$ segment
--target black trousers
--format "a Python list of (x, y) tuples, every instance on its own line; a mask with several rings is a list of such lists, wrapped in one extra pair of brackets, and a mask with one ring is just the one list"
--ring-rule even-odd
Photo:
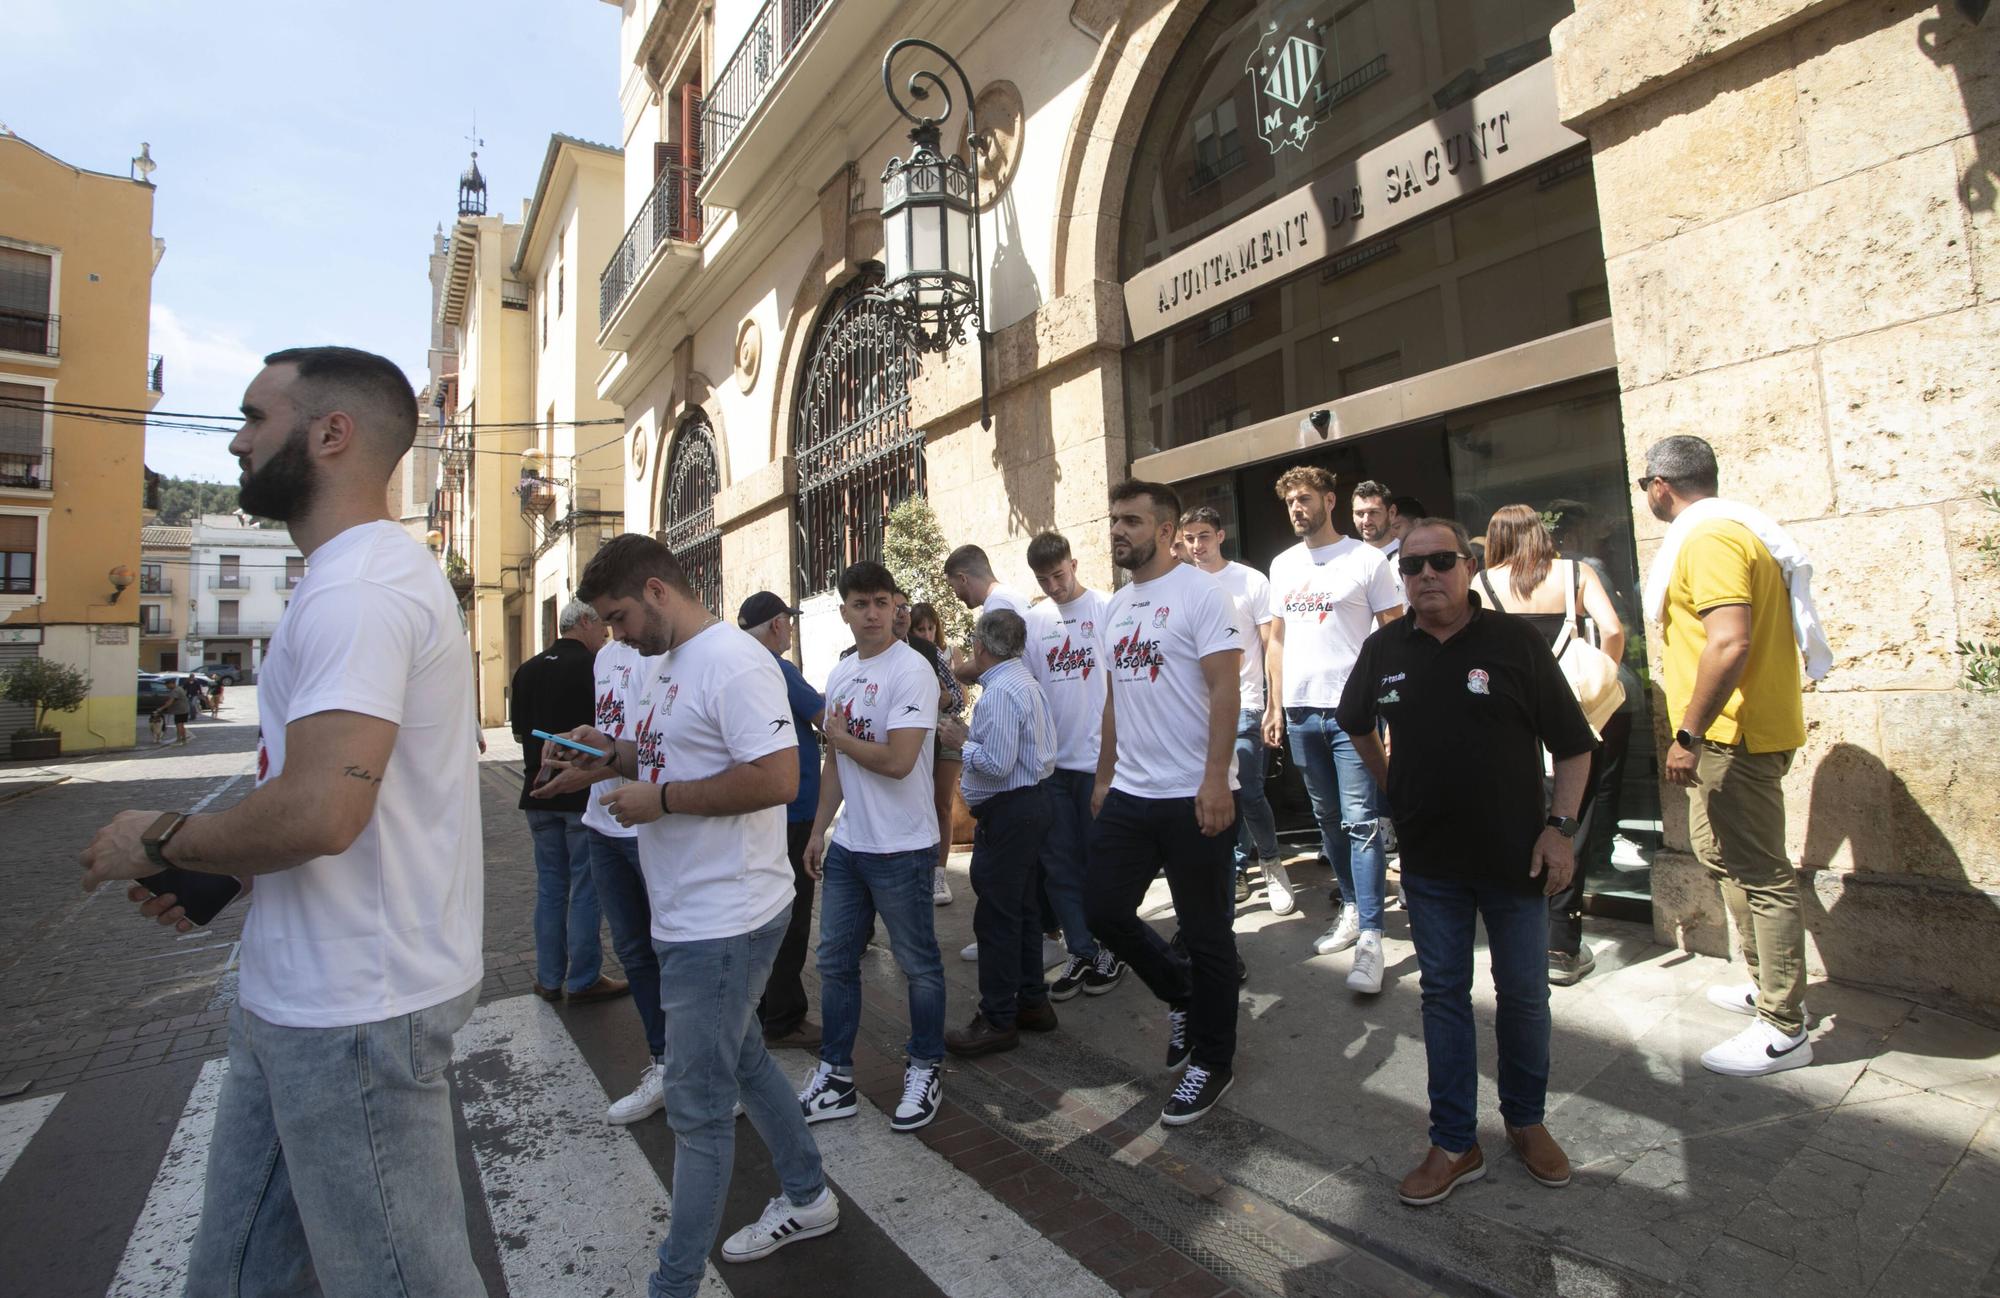
[[(1194, 798), (1142, 799), (1113, 789), (1092, 826), (1085, 890), (1090, 932), (1131, 968), (1161, 1001), (1187, 1009), (1192, 1062), (1211, 1070), (1229, 1070), (1235, 1050), (1238, 984), (1234, 933), (1233, 862), (1235, 835), (1229, 828), (1214, 836), (1202, 835), (1196, 819)], [(1184, 963), (1137, 913), (1149, 885), (1164, 867), (1188, 958)]]
[(1582, 903), (1586, 878), (1593, 868), (1601, 870), (1608, 865), (1617, 826), (1618, 791), (1624, 777), (1624, 761), (1632, 727), (1633, 712), (1619, 711), (1603, 726), (1600, 743), (1592, 756), (1579, 815), (1580, 827), (1575, 840), (1575, 870), (1567, 887), (1548, 898), (1549, 950), (1575, 956), (1581, 951), (1583, 910)]
[(811, 821), (796, 821), (787, 823), (788, 856), (794, 874), (795, 894), (790, 920), (758, 1006), (759, 1021), (765, 1034), (779, 1037), (797, 1029), (807, 1017), (808, 1002), (801, 978), (811, 934), (815, 883), (804, 869), (803, 858), (812, 826)]
[(1048, 789), (1039, 784), (998, 794), (971, 809), (976, 823), (970, 871), (976, 902), (973, 927), (978, 946), (978, 974), (981, 1013), (995, 1028), (1013, 1027), (1019, 1008), (1048, 1001), (1042, 956), (1042, 933), (1037, 902), (1040, 851), (1052, 820)]

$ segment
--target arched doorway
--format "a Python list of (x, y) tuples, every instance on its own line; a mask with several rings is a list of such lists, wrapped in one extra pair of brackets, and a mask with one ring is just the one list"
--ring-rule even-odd
[(815, 331), (810, 358), (801, 382), (793, 441), (799, 474), (798, 582), (802, 598), (830, 589), (845, 566), (863, 559), (880, 559), (887, 514), (901, 501), (924, 491), (923, 432), (910, 426), (909, 380), (917, 371), (917, 356), (902, 340), (887, 304), (875, 293), (881, 282), (881, 269), (872, 265), (828, 304)]
[(714, 502), (720, 480), (712, 432), (706, 416), (698, 411), (689, 415), (675, 436), (664, 478), (664, 491), (660, 517), (665, 521), (661, 539), (677, 557), (695, 594), (712, 613), (718, 611), (722, 595), (721, 533), (715, 521)]

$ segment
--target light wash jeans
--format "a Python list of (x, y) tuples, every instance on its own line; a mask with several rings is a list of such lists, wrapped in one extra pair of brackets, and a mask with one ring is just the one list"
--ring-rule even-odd
[(659, 1266), (649, 1279), (648, 1298), (693, 1298), (702, 1283), (707, 1256), (715, 1244), (734, 1161), (735, 1106), (739, 1099), (768, 1151), (788, 1201), (803, 1208), (826, 1188), (821, 1159), (792, 1086), (766, 1049), (762, 1027), (754, 1011), (787, 930), (790, 907), (750, 934), (706, 941), (656, 943), (667, 1040), (663, 1076), (667, 1121), (676, 1138), (668, 1234), (659, 1247)]
[(1386, 851), (1380, 827), (1376, 788), (1350, 737), (1339, 728), (1332, 708), (1286, 707), (1285, 712), (1291, 755), (1302, 775), (1322, 839), (1322, 850), (1340, 881), (1343, 903), (1356, 905), (1360, 929), (1381, 932), (1386, 872)]
[(887, 929), (893, 955), (906, 980), (911, 1033), (905, 1049), (910, 1063), (933, 1065), (942, 1061), (946, 996), (941, 957), (935, 935), (932, 872), (936, 864), (936, 848), (881, 854), (852, 852), (836, 842), (825, 850), (820, 888), (821, 927), (818, 962), (820, 975), (823, 1027), (820, 1060), (844, 1070), (852, 1067), (852, 1049), (861, 1021), (860, 962), (874, 916), (880, 914)]
[(600, 909), (593, 873), (589, 831), (582, 824), (581, 813), (532, 811), (526, 813), (532, 836), (537, 876), (537, 892), (533, 923), (536, 947), (536, 983), (545, 988), (579, 993), (596, 983), (601, 974)]
[(1234, 750), (1239, 784), (1236, 800), (1238, 823), (1234, 858), (1236, 872), (1243, 873), (1251, 856), (1269, 863), (1280, 859), (1274, 814), (1265, 792), (1268, 751), (1263, 740), (1263, 710), (1241, 710)]
[(190, 1256), (187, 1293), (202, 1298), (264, 1298), (271, 1295), (326, 1295), (330, 1298), (482, 1298), (487, 1292), (472, 1259), (456, 1156), (447, 1068), (454, 1034), (478, 1002), (476, 986), (454, 1000), (384, 1021), (330, 1029), (289, 1028), (270, 1023), (238, 1006), (230, 1014), (229, 1064), (215, 1115), (201, 1216)]

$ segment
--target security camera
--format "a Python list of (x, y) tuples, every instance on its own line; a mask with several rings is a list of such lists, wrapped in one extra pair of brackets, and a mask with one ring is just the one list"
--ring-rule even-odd
[(1329, 434), (1332, 422), (1331, 411), (1324, 409), (1313, 411), (1300, 422), (1300, 432), (1305, 435), (1315, 435), (1324, 440)]

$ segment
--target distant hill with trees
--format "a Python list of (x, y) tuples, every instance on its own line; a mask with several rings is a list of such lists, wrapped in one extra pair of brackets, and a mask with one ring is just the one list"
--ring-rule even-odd
[(233, 513), (238, 507), (238, 487), (232, 484), (213, 483), (164, 476), (160, 481), (158, 497), (159, 523), (178, 526), (195, 524), (202, 514)]

